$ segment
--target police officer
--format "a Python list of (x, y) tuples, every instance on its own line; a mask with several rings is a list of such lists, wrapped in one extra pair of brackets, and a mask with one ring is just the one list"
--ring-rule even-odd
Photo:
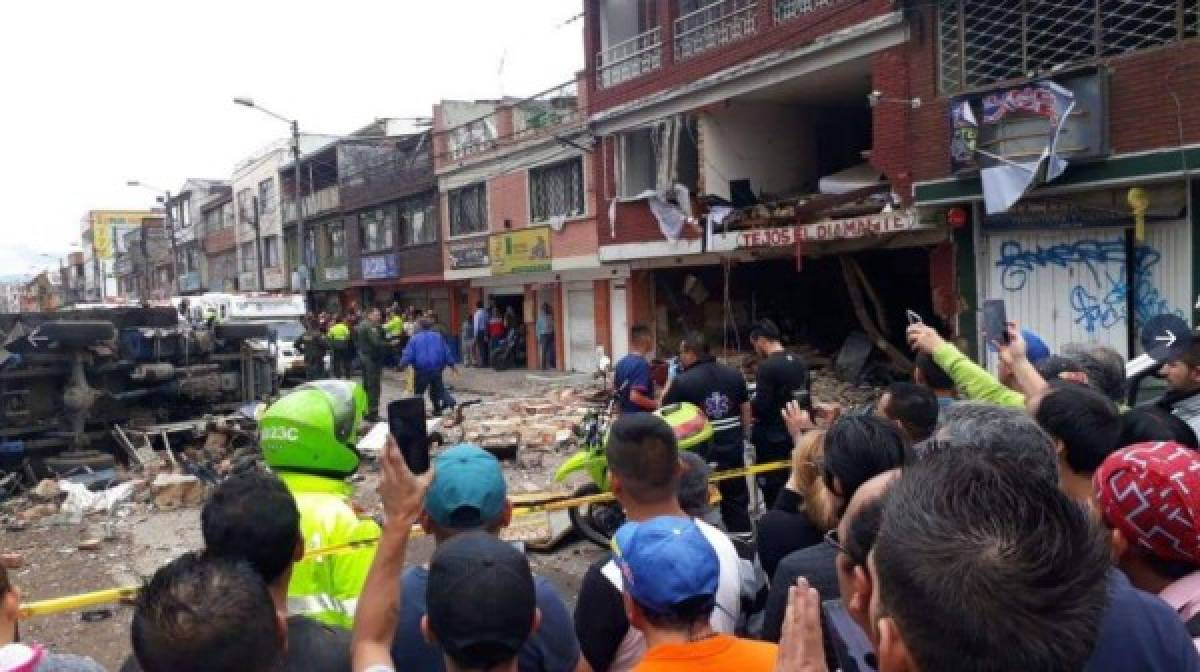
[(354, 356), (352, 338), (352, 334), (345, 315), (339, 314), (334, 324), (329, 328), (327, 336), (332, 350), (332, 360), (333, 374), (334, 378), (347, 379), (351, 374), (351, 364)]
[[(379, 538), (379, 525), (368, 519), (360, 519), (350, 504), (354, 488), (345, 480), (356, 472), (360, 459), (354, 447), (367, 400), (360, 385), (349, 381), (327, 380), (304, 384), (269, 407), (260, 419), (260, 443), (265, 461), (293, 494), (300, 514), (301, 532), (306, 552)], [(304, 615), (335, 627), (352, 628), (355, 608), (375, 552), (373, 544), (301, 561), (293, 566), (287, 597), (289, 615)]]
[(310, 316), (306, 321), (306, 331), (295, 343), (296, 349), (304, 356), (306, 376), (306, 380), (312, 381), (325, 378), (325, 357), (329, 350), (329, 343), (327, 337), (320, 331), (317, 319)]
[[(707, 455), (702, 455), (708, 462), (716, 464), (719, 470), (744, 467), (745, 428), (752, 420), (748, 389), (745, 379), (738, 370), (718, 362), (712, 354), (706, 338), (699, 331), (687, 334), (680, 347), (679, 361), (684, 368), (671, 383), (663, 398), (663, 407), (674, 403), (687, 402), (694, 404), (704, 411), (714, 430), (712, 445)], [(730, 532), (746, 532), (751, 530), (748, 489), (744, 477), (722, 480), (718, 485), (722, 498), (720, 507), (725, 526)]]
[(380, 400), (382, 370), (390, 349), (381, 325), (382, 319), (381, 310), (377, 307), (371, 307), (367, 313), (366, 318), (357, 328), (355, 342), (363, 372), (363, 384), (367, 397), (367, 421), (379, 421), (378, 411)]

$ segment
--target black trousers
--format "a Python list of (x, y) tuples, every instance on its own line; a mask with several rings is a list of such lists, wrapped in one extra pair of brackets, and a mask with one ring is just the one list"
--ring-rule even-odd
[[(749, 513), (749, 491), (744, 477), (720, 480), (717, 485), (721, 497), (720, 508), (722, 519), (728, 532), (747, 532), (753, 529)], [(708, 450), (708, 454), (703, 457), (719, 471), (741, 468), (745, 466), (744, 450), (742, 444), (732, 445), (712, 444)]]
[(333, 377), (343, 379), (348, 379), (351, 375), (352, 365), (354, 354), (352, 350), (347, 349), (345, 350), (334, 350), (332, 356)]
[[(791, 453), (794, 447), (791, 439), (774, 440), (759, 436), (754, 441), (757, 465), (778, 461), (787, 461), (791, 459)], [(762, 473), (757, 475), (757, 480), (766, 508), (771, 510), (779, 493), (784, 488), (791, 472), (789, 468)]]

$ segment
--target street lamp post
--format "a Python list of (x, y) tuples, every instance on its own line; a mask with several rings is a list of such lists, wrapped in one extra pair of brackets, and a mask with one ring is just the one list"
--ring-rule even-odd
[[(171, 190), (160, 189), (148, 184), (135, 180), (127, 181), (127, 186), (144, 188), (162, 194), (165, 213), (165, 222), (167, 227), (171, 249), (171, 260), (173, 295), (179, 293), (178, 253), (171, 206)], [(142, 235), (145, 236), (145, 230)]]
[[(300, 258), (299, 270), (304, 286), (299, 289), (306, 289), (308, 281), (308, 267), (309, 261), (305, 241), (305, 220), (303, 200), (301, 186), (300, 153), (300, 137), (297, 119), (290, 119), (258, 105), (253, 99), (246, 97), (235, 97), (233, 103), (258, 110), (289, 125), (292, 137), (292, 150), (297, 229), (297, 247)], [(286, 243), (283, 248), (287, 248)]]

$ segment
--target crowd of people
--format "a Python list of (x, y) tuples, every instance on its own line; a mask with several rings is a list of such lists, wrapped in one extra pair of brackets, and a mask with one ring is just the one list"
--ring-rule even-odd
[[(621, 409), (605, 446), (611, 491), (626, 515), (608, 555), (587, 570), (574, 603), (532, 570), (524, 554), (498, 537), (514, 516), (500, 462), (479, 447), (463, 443), (440, 452), (424, 474), (413, 474), (392, 437), (380, 455), (382, 524), (360, 521), (339, 488), (359, 466), (350, 445), (367, 404), (361, 390), (318, 381), (277, 402), (262, 420), (266, 470), (252, 464), (219, 484), (202, 511), (204, 550), (181, 556), (156, 572), (136, 597), (128, 669), (148, 672), (218, 670), (471, 670), (672, 672), (676, 670), (825, 671), (1200, 670), (1200, 456), (1193, 402), (1200, 397), (1200, 340), (1162, 365), (1169, 393), (1148, 405), (1126, 406), (1122, 357), (1100, 347), (1083, 347), (1052, 353), (1035, 335), (1012, 326), (996, 349), (1000, 372), (993, 377), (929, 327), (913, 324), (906, 335), (917, 360), (912, 382), (894, 382), (870, 408), (846, 409), (811, 399), (804, 360), (782, 347), (776, 326), (764, 321), (752, 335), (762, 360), (754, 396), (739, 372), (717, 362), (702, 335), (688, 335), (680, 344), (680, 366), (662, 391), (653, 382), (647, 357), (655, 348), (648, 329), (633, 328), (630, 355), (618, 362), (615, 387)], [(94, 664), (16, 641), (17, 592), (0, 573), (0, 670), (89, 670)], [(747, 441), (769, 460), (791, 456), (781, 478), (721, 485), (720, 514), (708, 505), (709, 470), (738, 465)], [(673, 429), (653, 410), (679, 402), (696, 403), (713, 424), (714, 438), (701, 454), (681, 452)], [(431, 536), (436, 547), (428, 565), (405, 566), (406, 552), (414, 529)], [(755, 521), (747, 508), (755, 491), (769, 498), (770, 510)], [(306, 414), (324, 394), (331, 415), (319, 423)], [(349, 552), (312, 558), (313, 548), (341, 545)], [(306, 431), (330, 426), (325, 448)]]

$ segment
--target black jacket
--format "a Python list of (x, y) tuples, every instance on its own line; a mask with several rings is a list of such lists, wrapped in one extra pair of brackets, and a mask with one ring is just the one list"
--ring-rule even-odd
[(689, 402), (702, 409), (714, 427), (714, 444), (725, 446), (740, 446), (744, 436), (741, 411), (742, 404), (748, 401), (749, 396), (746, 381), (738, 370), (718, 362), (711, 357), (700, 360), (678, 375), (671, 384), (663, 400), (664, 405), (681, 402)]

